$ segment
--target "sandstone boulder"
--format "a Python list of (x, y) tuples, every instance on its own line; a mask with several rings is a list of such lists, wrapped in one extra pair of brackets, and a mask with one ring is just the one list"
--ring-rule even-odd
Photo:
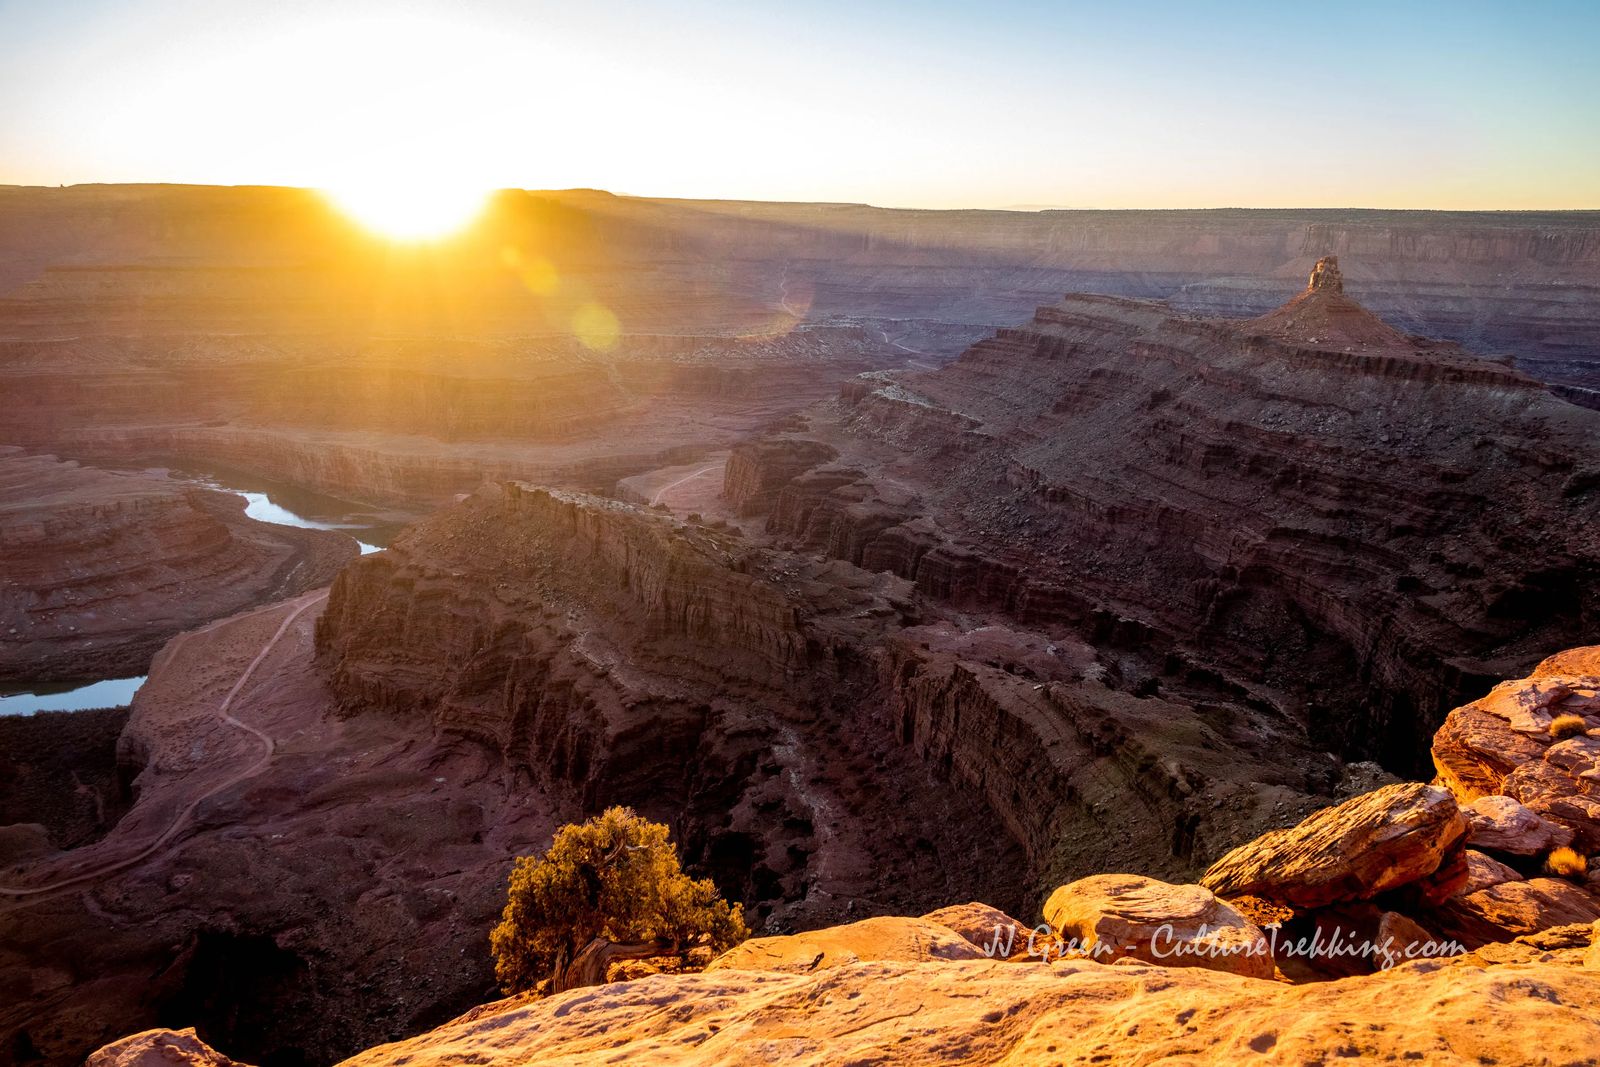
[(1384, 892), (1418, 881), (1453, 863), (1465, 840), (1467, 824), (1451, 794), (1443, 788), (1416, 783), (1402, 783), (1382, 788), (1312, 814), (1295, 827), (1272, 831), (1226, 854), (1207, 871), (1200, 884), (1222, 896), (1255, 895), (1300, 908), (1320, 907), (1342, 901), (1368, 900)]
[(1506, 721), (1472, 704), (1453, 710), (1433, 736), (1431, 751), (1438, 782), (1448, 788), (1463, 804), (1484, 796), (1503, 794), (1504, 778), (1524, 761), (1539, 758), (1544, 745), (1532, 735), (1514, 731)]
[(1468, 823), (1468, 843), (1476, 848), (1522, 856), (1533, 856), (1570, 843), (1573, 837), (1572, 830), (1543, 818), (1516, 799), (1503, 795), (1492, 795), (1477, 798), (1462, 809)]
[(1470, 872), (1465, 849), (1458, 848), (1447, 855), (1435, 871), (1397, 890), (1395, 896), (1396, 902), (1403, 902), (1412, 908), (1430, 909), (1437, 906), (1459, 894), (1469, 880)]
[(1466, 895), (1507, 882), (1523, 880), (1523, 875), (1514, 869), (1482, 853), (1469, 849), (1466, 853), (1466, 860), (1468, 868), (1468, 879), (1459, 891), (1459, 895)]
[(245, 1067), (236, 1061), (214, 1050), (199, 1038), (192, 1027), (181, 1031), (151, 1030), (129, 1036), (99, 1049), (88, 1057), (84, 1067)]
[[(1522, 935), (1509, 944), (1528, 947), (1543, 952), (1552, 952), (1567, 949), (1586, 949), (1594, 940), (1597, 928), (1593, 923), (1575, 923), (1552, 927), (1532, 934)], [(1475, 954), (1481, 958), (1486, 955), (1486, 950), (1480, 950)]]
[(949, 906), (924, 915), (922, 919), (950, 929), (994, 958), (1028, 960), (1027, 946), (1030, 927), (1000, 910), (979, 902)]
[(1535, 669), (1534, 675), (1542, 674), (1591, 679), (1600, 679), (1600, 645), (1574, 647), (1554, 654), (1542, 661)]
[(1459, 896), (1436, 910), (1434, 924), (1442, 934), (1457, 939), (1471, 949), (1498, 941), (1508, 941), (1514, 938), (1573, 923), (1591, 923), (1600, 918), (1600, 899), (1563, 880), (1542, 877), (1518, 881), (1508, 881)]
[(1376, 954), (1373, 960), (1379, 969), (1386, 969), (1414, 959), (1425, 958), (1437, 954), (1438, 939), (1414, 920), (1397, 912), (1385, 912), (1380, 919), (1374, 944)]
[(1044, 907), (1045, 918), (1057, 936), (1081, 946), (1093, 958), (1105, 963), (1131, 958), (1161, 965), (1201, 967), (1261, 978), (1272, 978), (1274, 969), (1269, 945), (1261, 930), (1208, 890), (1197, 885), (1175, 885), (1135, 875), (1108, 874), (1088, 877), (1055, 889)]
[(1579, 736), (1550, 745), (1542, 754), (1542, 758), (1524, 763), (1506, 777), (1504, 787), (1506, 792), (1540, 815), (1570, 828), (1572, 845), (1585, 853), (1600, 849), (1600, 738)]
[(867, 961), (919, 962), (982, 959), (986, 954), (977, 945), (945, 926), (919, 917), (874, 917), (846, 925), (790, 935), (752, 938), (721, 955), (708, 966), (706, 971), (747, 970), (803, 973)]

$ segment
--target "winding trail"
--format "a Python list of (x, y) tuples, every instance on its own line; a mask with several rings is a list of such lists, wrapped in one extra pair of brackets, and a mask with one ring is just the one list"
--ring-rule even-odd
[(796, 319), (804, 318), (804, 313), (791, 305), (789, 297), (789, 271), (790, 265), (789, 261), (785, 261), (780, 279), (780, 296), (778, 309)]
[(716, 463), (708, 466), (700, 470), (687, 475), (659, 488), (651, 498), (650, 507), (661, 503), (661, 499), (664, 494), (680, 485), (698, 478), (725, 465), (723, 463)]
[[(215, 714), (225, 723), (249, 733), (262, 743), (263, 753), (250, 765), (187, 804), (156, 839), (132, 855), (46, 885), (20, 889), (0, 886), (0, 897), (23, 898), (43, 896), (99, 879), (143, 862), (169, 844), (206, 800), (251, 778), (266, 768), (276, 750), (276, 741), (263, 731), (234, 717), (230, 712), (233, 702), (296, 620), (310, 608), (326, 600), (329, 591), (325, 590), (289, 612), (274, 634), (240, 675), (216, 709)], [(191, 634), (184, 634), (178, 640), (185, 640)]]

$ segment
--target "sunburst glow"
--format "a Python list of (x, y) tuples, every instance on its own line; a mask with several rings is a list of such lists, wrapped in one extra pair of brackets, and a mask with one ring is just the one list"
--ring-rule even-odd
[(468, 225), (482, 212), (488, 195), (487, 190), (464, 185), (399, 179), (348, 184), (325, 190), (326, 195), (338, 209), (368, 229), (393, 240), (422, 241), (447, 237)]

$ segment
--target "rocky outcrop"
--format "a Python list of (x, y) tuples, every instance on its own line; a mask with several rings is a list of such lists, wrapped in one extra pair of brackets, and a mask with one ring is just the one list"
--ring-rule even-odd
[(157, 1030), (139, 1033), (101, 1048), (89, 1057), (84, 1067), (242, 1067), (236, 1061), (215, 1051), (203, 1042), (192, 1027), (179, 1031)]
[(1206, 889), (1195, 885), (1173, 885), (1141, 876), (1108, 874), (1094, 876), (1057, 888), (1044, 905), (1043, 914), (1058, 939), (1105, 963), (1127, 958), (1165, 965), (1201, 967), (1270, 980), (1274, 971), (1271, 949), (1262, 931)]
[(1523, 876), (1517, 870), (1478, 851), (1469, 849), (1466, 854), (1468, 873), (1467, 879), (1458, 892), (1459, 896), (1467, 896), (1477, 892), (1506, 882), (1522, 880)]
[[(1528, 677), (1499, 683), (1487, 696), (1452, 710), (1433, 742), (1433, 757), (1439, 780), (1465, 802), (1513, 814), (1518, 832), (1494, 847), (1513, 854), (1530, 855), (1570, 842), (1586, 855), (1600, 850), (1600, 742), (1584, 733), (1562, 738), (1552, 736), (1551, 725), (1558, 716), (1576, 716), (1590, 731), (1600, 727), (1600, 647), (1572, 649), (1542, 661)], [(1501, 796), (1519, 805), (1513, 809)]]
[(739, 515), (754, 515), (769, 510), (775, 503), (778, 491), (797, 476), (833, 457), (834, 451), (818, 442), (783, 440), (745, 442), (732, 450), (725, 473), (724, 493)]
[(1339, 294), (1344, 292), (1343, 276), (1338, 266), (1337, 256), (1324, 256), (1317, 261), (1310, 274), (1307, 287), (1309, 292), (1329, 292)]
[(1249, 336), (1274, 338), (1291, 345), (1306, 345), (1349, 353), (1372, 350), (1398, 352), (1410, 348), (1416, 356), (1432, 350), (1432, 355), (1450, 357), (1449, 350), (1394, 328), (1368, 312), (1354, 300), (1344, 295), (1344, 281), (1335, 256), (1321, 258), (1312, 270), (1306, 290), (1281, 307), (1240, 325)]
[(358, 551), (353, 539), (336, 533), (257, 523), (244, 515), (244, 501), (236, 496), (186, 486), (151, 475), (100, 470), (12, 448), (0, 448), (0, 556), (7, 560), (0, 601), (0, 681), (94, 680), (142, 674), (160, 646), (178, 631), (326, 583)]
[(1459, 939), (1473, 949), (1568, 924), (1590, 924), (1600, 919), (1600, 899), (1565, 881), (1549, 878), (1534, 878), (1526, 880), (1509, 880), (1455, 897), (1438, 910), (1434, 920), (1440, 933)]
[(1207, 870), (1201, 884), (1224, 897), (1256, 895), (1297, 907), (1314, 908), (1347, 901), (1365, 901), (1428, 876), (1460, 858), (1468, 826), (1449, 791), (1436, 787), (1409, 783), (1386, 787), (1317, 812), (1292, 829), (1273, 831), (1225, 855)]
[(921, 918), (951, 930), (984, 951), (985, 957), (1003, 959), (1027, 959), (1025, 935), (1029, 927), (1006, 913), (981, 902), (971, 902), (963, 905), (951, 905), (931, 912)]
[[(1472, 949), (1574, 923), (1587, 924), (1600, 917), (1600, 897), (1578, 857), (1576, 868), (1561, 870), (1570, 880), (1539, 876), (1538, 860), (1565, 831), (1505, 797), (1482, 798), (1463, 814), (1451, 793), (1439, 786), (1405, 784), (1384, 787), (1342, 804), (1320, 810), (1292, 829), (1273, 831), (1223, 857), (1204, 875), (1203, 885), (1257, 913), (1257, 897), (1286, 906), (1284, 914), (1272, 916), (1292, 939), (1308, 933), (1323, 943), (1378, 947), (1381, 966), (1393, 965), (1396, 944), (1434, 944), (1427, 931)], [(1363, 973), (1374, 961), (1373, 952), (1335, 953), (1328, 959), (1285, 959), (1276, 938), (1280, 966), (1293, 975), (1343, 976)], [(1496, 852), (1506, 863), (1479, 849)], [(1463, 850), (1466, 840), (1478, 847)]]
[(1360, 979), (1295, 986), (1194, 968), (1171, 969), (1130, 962), (1111, 967), (1091, 960), (1066, 960), (1043, 967), (981, 960), (862, 962), (805, 973), (721, 969), (697, 975), (661, 976), (538, 1000), (515, 999), (483, 1007), (417, 1037), (368, 1050), (346, 1062), (346, 1067), (395, 1067), (470, 1062), (500, 1067), (529, 1062), (577, 1065), (603, 1057), (699, 1067), (767, 1063), (776, 1053), (795, 1064), (964, 1062), (969, 1064), (1159, 1062), (1232, 1065), (1261, 1058), (1298, 1063), (1339, 1059), (1456, 1064), (1529, 1062), (1530, 1050), (1549, 1063), (1581, 1063), (1592, 1057), (1600, 1029), (1590, 1007), (1600, 995), (1600, 972), (1581, 963), (1586, 948), (1516, 945), (1490, 955), (1410, 964)]

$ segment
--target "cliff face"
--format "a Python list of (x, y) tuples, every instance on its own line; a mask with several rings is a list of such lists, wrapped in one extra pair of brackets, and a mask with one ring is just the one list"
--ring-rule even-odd
[(1389, 328), (1335, 289), (1318, 289), (1267, 317), (1238, 324), (1192, 319), (1156, 305), (1103, 297), (1071, 297), (973, 347), (942, 371), (858, 378), (833, 405), (812, 410), (808, 429), (773, 436), (743, 452), (744, 471), (725, 488), (736, 508), (751, 499), (762, 467), (788, 470), (823, 446), (838, 456), (790, 479), (771, 507), (768, 529), (792, 544), (897, 574), (942, 601), (1070, 627), (1097, 643), (1142, 646), (1160, 675), (1181, 664), (1209, 671), (1304, 723), (1314, 741), (1403, 770), (1418, 769), (1442, 713), (1492, 678), (1515, 672), (1600, 619), (1591, 590), (1600, 555), (1593, 521), (1600, 512), (1600, 419), (1508, 368)]
[[(606, 500), (507, 483), (487, 488), (340, 574), (317, 632), (319, 656), (346, 713), (374, 711), (481, 741), (502, 754), (517, 780), (554, 798), (558, 812), (574, 817), (619, 802), (673, 822), (690, 860), (710, 872), (762, 922), (813, 924), (822, 916), (922, 899), (947, 884), (999, 886), (1021, 862), (1012, 843), (985, 830), (980, 800), (892, 761), (893, 737), (860, 698), (875, 682), (865, 645), (875, 630), (908, 609), (899, 583), (842, 566), (755, 551), (737, 536)], [(942, 812), (934, 823), (912, 813)]]
[[(810, 923), (816, 908), (855, 892), (881, 903), (884, 890), (855, 885), (862, 853), (904, 868), (896, 890), (918, 903), (947, 880), (993, 877), (964, 860), (930, 882), (916, 852), (932, 846), (939, 855), (978, 840), (1021, 856), (1007, 863), (1014, 888), (1138, 860), (1167, 874), (1192, 872), (1241, 836), (1325, 802), (1345, 786), (1338, 762), (1244, 705), (1197, 700), (1182, 680), (1158, 698), (1146, 677), (1103, 664), (1089, 646), (1036, 632), (921, 618), (926, 608), (903, 582), (844, 563), (758, 547), (731, 527), (688, 524), (630, 505), (508, 483), (483, 490), (340, 574), (318, 632), (319, 655), (347, 712), (377, 710), (491, 744), (523, 777), (583, 813), (613, 802), (685, 817), (691, 858), (715, 868), (736, 847), (753, 851), (737, 889), (758, 908)], [(930, 805), (948, 812), (939, 831), (904, 814)], [(1099, 813), (1132, 805), (1139, 810), (1107, 831)]]
[(1093, 872), (1135, 869), (1170, 878), (1187, 878), (1243, 837), (1307, 812), (1361, 785), (1373, 768), (1345, 768), (1334, 758), (1311, 748), (1292, 730), (1244, 704), (1199, 697), (1202, 689), (1176, 681), (1159, 697), (1147, 678), (1120, 674), (1114, 656), (1107, 663), (1088, 646), (1060, 636), (996, 625), (972, 629), (941, 623), (905, 629), (889, 638), (878, 653), (881, 691), (899, 742), (950, 780), (978, 791), (997, 823), (1026, 848), (1035, 893)]

